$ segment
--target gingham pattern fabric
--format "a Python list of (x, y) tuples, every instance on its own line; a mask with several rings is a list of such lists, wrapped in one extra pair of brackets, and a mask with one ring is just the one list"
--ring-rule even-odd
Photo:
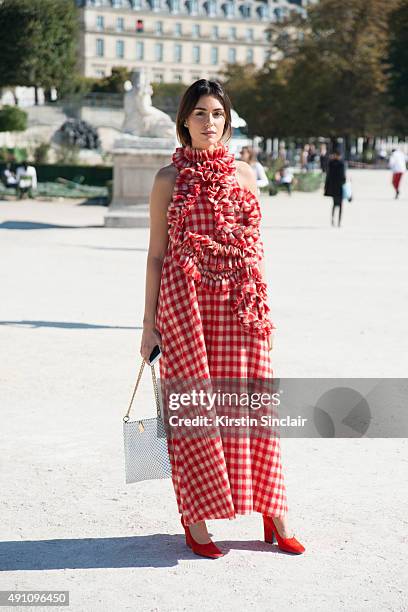
[[(169, 246), (164, 260), (156, 316), (156, 326), (162, 337), (162, 356), (159, 362), (162, 400), (166, 401), (165, 380), (195, 378), (274, 378), (267, 338), (276, 325), (270, 320), (266, 297), (266, 286), (262, 281), (258, 263), (263, 256), (263, 246), (259, 235), (260, 209), (258, 200), (250, 191), (241, 189), (237, 181), (235, 161), (227, 146), (220, 144), (212, 151), (178, 147), (173, 156), (173, 163), (179, 171), (172, 199), (168, 210)], [(167, 441), (172, 470), (172, 479), (179, 511), (188, 525), (206, 519), (233, 519), (238, 514), (250, 514), (254, 511), (273, 516), (283, 516), (288, 510), (282, 467), (279, 438), (228, 437), (221, 434), (217, 437), (186, 439), (168, 437)]]

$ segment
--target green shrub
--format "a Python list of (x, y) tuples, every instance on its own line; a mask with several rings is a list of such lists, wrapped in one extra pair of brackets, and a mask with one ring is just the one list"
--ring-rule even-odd
[(322, 178), (322, 172), (302, 172), (300, 173), (294, 174), (294, 189), (305, 192), (310, 192), (318, 190), (321, 184)]
[(15, 148), (0, 147), (0, 162), (11, 162), (20, 163), (28, 158), (28, 153), (26, 148), (14, 147)]
[(0, 132), (11, 131), (25, 131), (27, 127), (27, 113), (18, 107), (14, 106), (4, 105), (0, 110)]

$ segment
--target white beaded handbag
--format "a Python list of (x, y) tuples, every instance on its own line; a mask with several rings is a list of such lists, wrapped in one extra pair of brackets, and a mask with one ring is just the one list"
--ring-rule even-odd
[(154, 366), (150, 366), (152, 374), (157, 413), (157, 417), (149, 418), (140, 420), (130, 421), (129, 416), (133, 400), (141, 378), (145, 363), (143, 358), (142, 363), (127, 412), (123, 418), (123, 428), (126, 484), (156, 479), (163, 479), (171, 477), (171, 465), (168, 452), (167, 440), (160, 408), (160, 403)]

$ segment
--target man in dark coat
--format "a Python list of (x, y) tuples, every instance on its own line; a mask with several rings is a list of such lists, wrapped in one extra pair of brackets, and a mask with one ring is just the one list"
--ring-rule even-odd
[(339, 210), (338, 215), (338, 228), (341, 223), (343, 192), (343, 185), (346, 181), (345, 167), (344, 162), (341, 158), (341, 154), (339, 149), (336, 149), (328, 164), (327, 172), (325, 182), (324, 195), (333, 198), (332, 217), (332, 224), (334, 227), (334, 214), (337, 206)]

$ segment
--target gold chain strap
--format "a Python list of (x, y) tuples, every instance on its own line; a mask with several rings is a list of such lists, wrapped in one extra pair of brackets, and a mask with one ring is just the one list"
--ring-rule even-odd
[[(135, 385), (128, 409), (123, 419), (124, 423), (129, 421), (129, 415), (135, 395), (137, 389), (140, 381), (145, 364), (145, 360), (143, 359), (139, 372), (137, 380)], [(160, 402), (154, 365), (150, 366), (151, 371), (153, 383), (157, 414), (158, 418), (161, 418)], [(139, 427), (142, 432), (144, 428), (142, 421), (139, 421)]]

